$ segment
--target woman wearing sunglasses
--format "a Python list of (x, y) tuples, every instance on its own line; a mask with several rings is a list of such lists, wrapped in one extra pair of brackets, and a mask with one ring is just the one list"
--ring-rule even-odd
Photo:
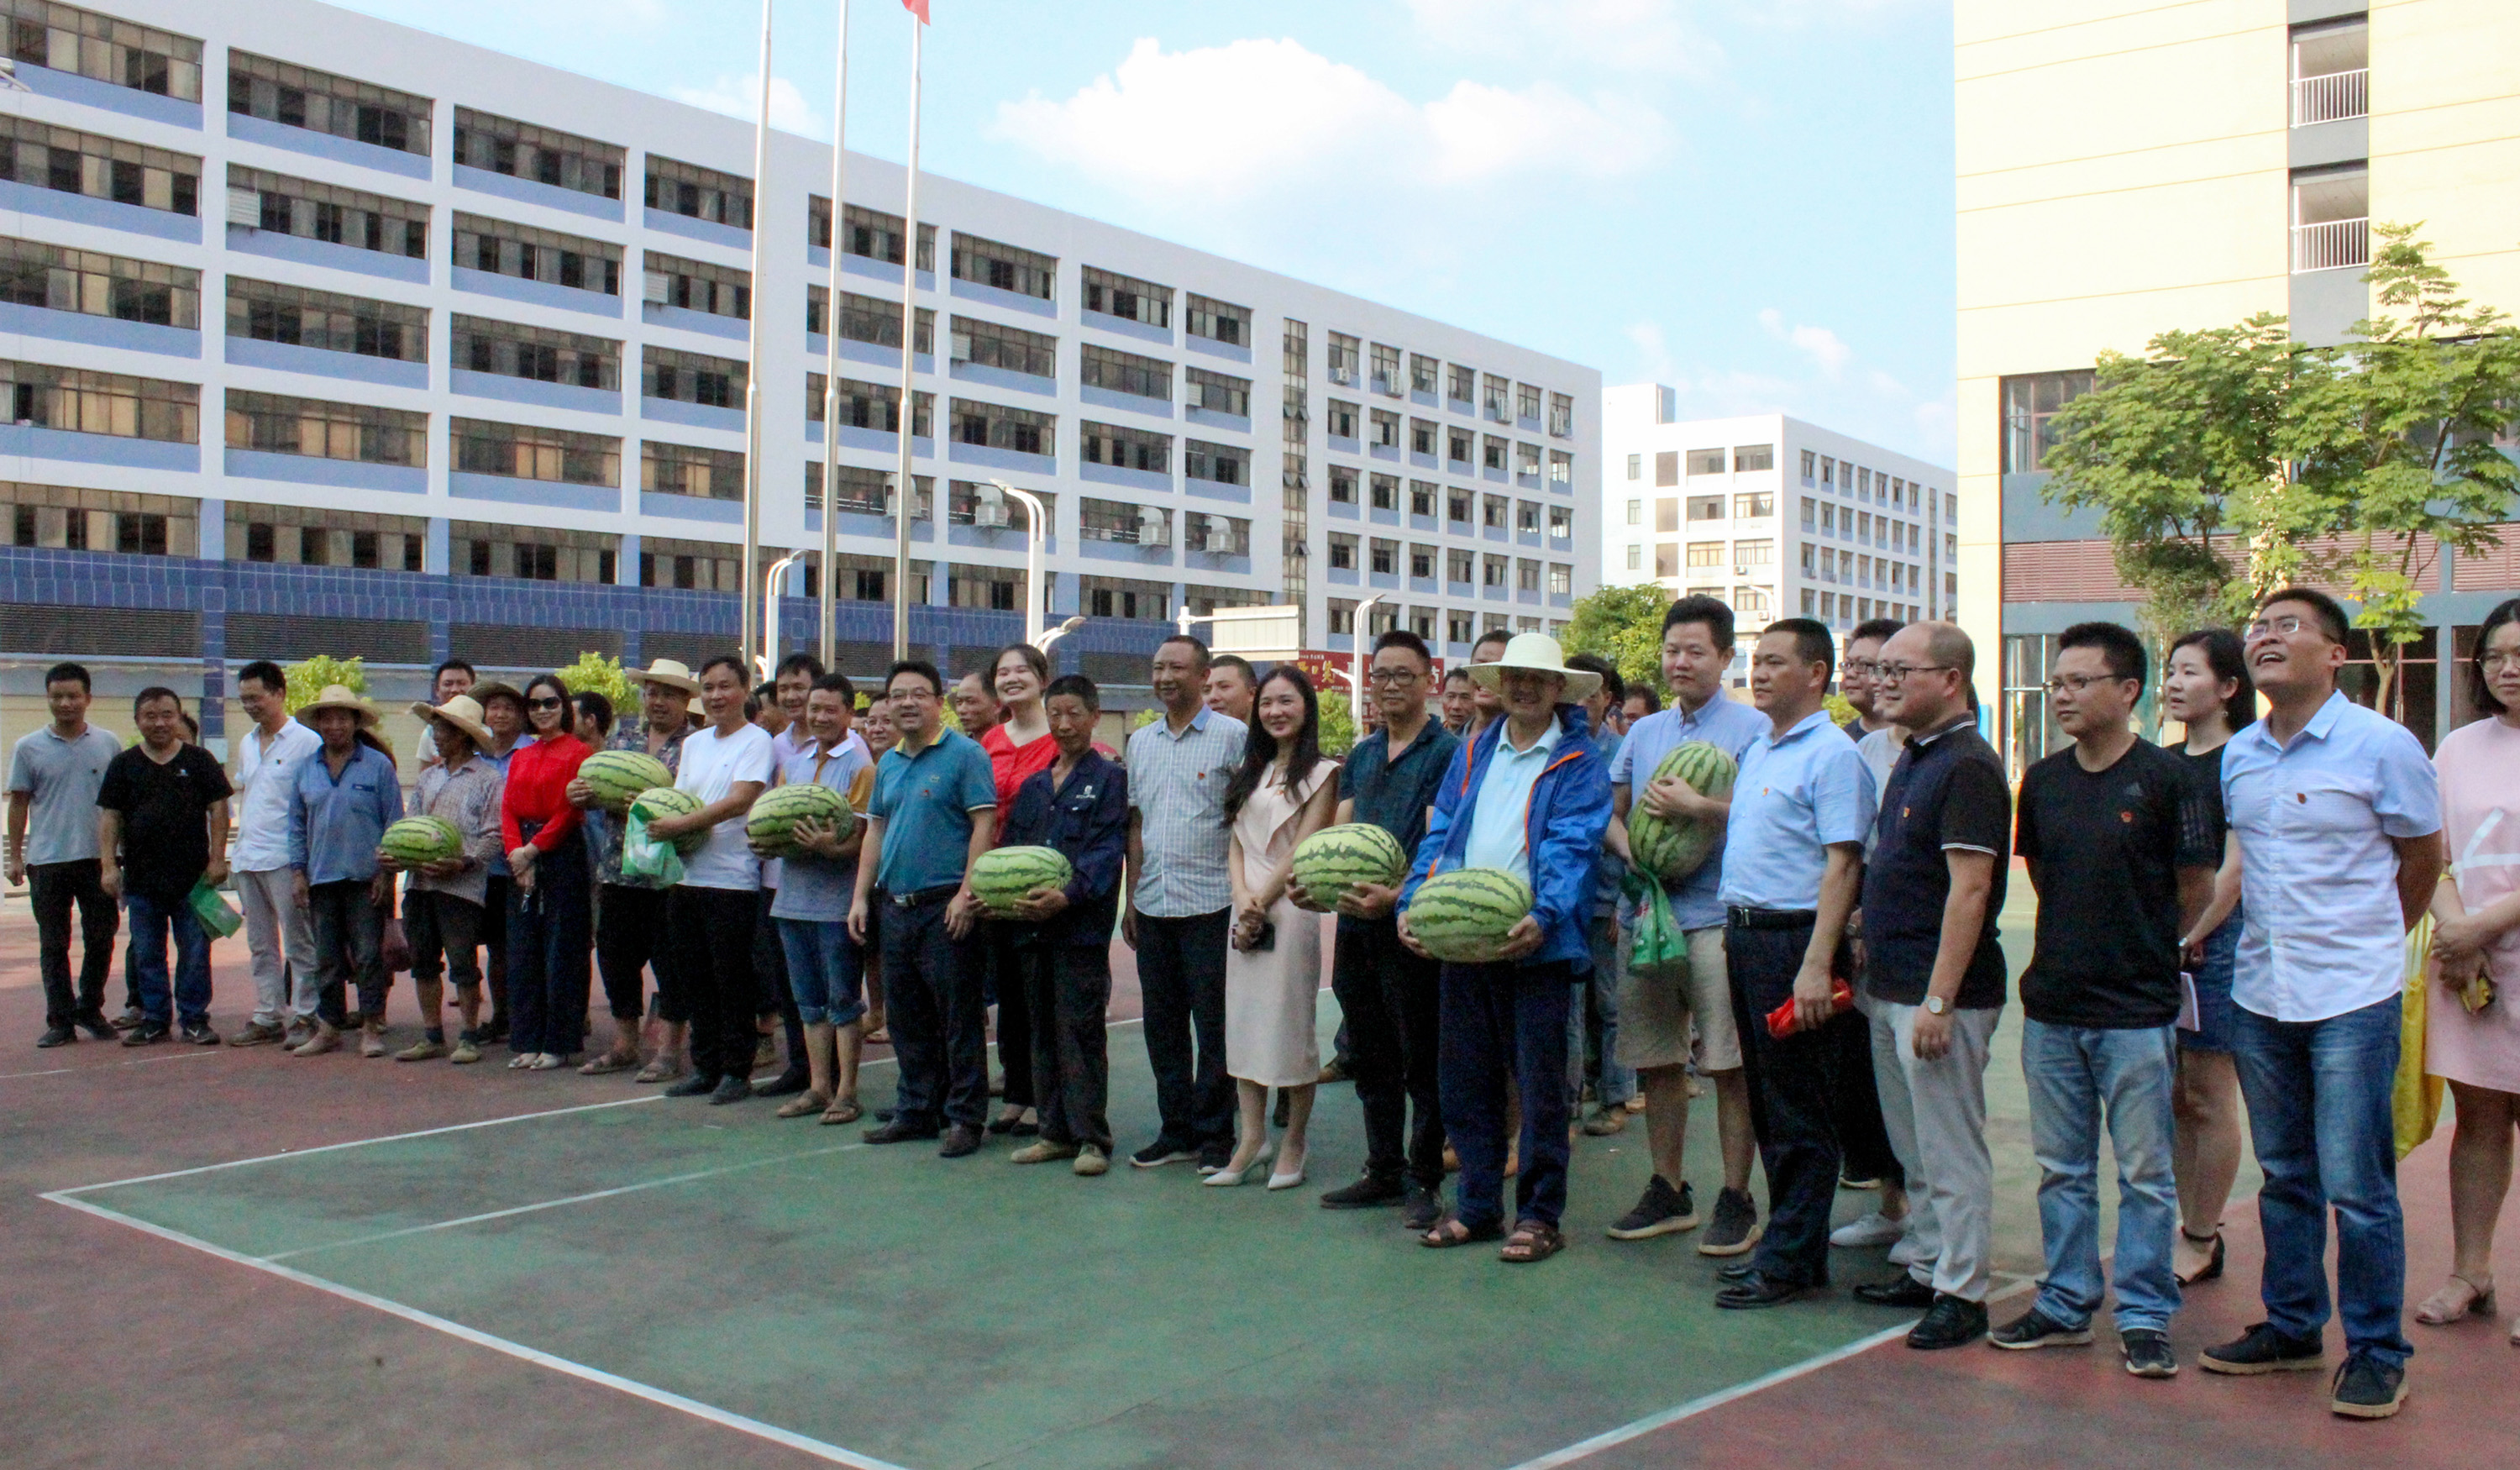
[(508, 910), (509, 982), (512, 1016), (512, 1069), (551, 1070), (565, 1064), (583, 1046), (590, 981), (591, 896), (581, 813), (565, 796), (589, 748), (574, 736), (575, 711), (566, 686), (556, 675), (540, 675), (526, 685), (523, 701), (532, 742), (518, 744), (509, 764), (502, 803), (503, 839), (513, 875)]

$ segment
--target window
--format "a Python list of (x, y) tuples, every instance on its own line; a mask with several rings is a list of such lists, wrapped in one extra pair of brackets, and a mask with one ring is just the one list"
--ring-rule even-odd
[[(455, 265), (611, 295), (619, 294), (620, 247), (608, 244), (458, 212), (455, 217)], [(670, 303), (734, 316), (748, 316), (748, 278), (745, 272), (649, 252), (645, 265), (650, 276), (664, 278)]]
[(187, 215), (197, 215), (201, 160), (195, 156), (43, 124), (19, 115), (0, 115), (0, 179)]
[(34, 307), (197, 330), (200, 325), (200, 273), (196, 270), (0, 236), (0, 300)]
[(1809, 497), (1803, 497), (1800, 503), (1800, 528), (1807, 533), (1816, 530), (1818, 510), (1815, 500)]
[(1372, 508), (1378, 511), (1397, 511), (1399, 481), (1396, 476), (1376, 473), (1370, 476), (1370, 488)]
[(1058, 337), (983, 320), (957, 315), (952, 322), (954, 359), (1047, 379), (1056, 379)]
[(750, 318), (750, 276), (747, 270), (645, 251), (643, 262), (651, 301), (661, 291), (663, 299), (654, 303), (738, 319)]
[(2056, 443), (2051, 418), (2065, 405), (2092, 388), (2092, 373), (2087, 369), (2005, 378), (2002, 380), (2004, 420), (2004, 447), (2002, 469), (2005, 474), (2045, 470), (2047, 454)]
[(1508, 421), (1508, 398), (1510, 386), (1510, 379), (1493, 375), (1481, 375), (1482, 386), (1481, 411), (1490, 419), (1501, 423)]
[(1438, 487), (1432, 482), (1414, 480), (1410, 484), (1410, 512), (1413, 517), (1421, 517), (1431, 520), (1435, 512), (1435, 503)]
[(1085, 385), (1169, 402), (1172, 396), (1173, 363), (1086, 343), (1080, 345), (1080, 379)]
[(1080, 577), (1080, 588), (1087, 612), (1094, 617), (1163, 621), (1170, 617), (1170, 589), (1168, 585), (1090, 576)]
[(598, 197), (620, 200), (626, 153), (620, 147), (460, 107), (456, 109), (454, 157), (456, 163)]
[(1400, 374), (1401, 352), (1397, 347), (1374, 342), (1371, 347), (1372, 387), (1375, 391), (1394, 396), (1401, 395)]
[(1508, 468), (1508, 440), (1493, 435), (1482, 435), (1482, 464), (1484, 468), (1504, 472)]
[(1437, 548), (1420, 544), (1412, 544), (1409, 549), (1409, 574), (1413, 580), (1433, 580), (1437, 555)]
[[(905, 219), (853, 204), (843, 206), (844, 253), (900, 266), (903, 262)], [(934, 270), (934, 225), (922, 223), (920, 227), (917, 269), (924, 271)], [(816, 243), (828, 245), (829, 200), (817, 200), (821, 206), (822, 236)]]
[(1571, 437), (1573, 433), (1574, 400), (1571, 395), (1560, 393), (1551, 393), (1548, 431), (1552, 437)]
[(956, 398), (951, 403), (954, 441), (1039, 456), (1056, 456), (1056, 415), (980, 401)]
[(741, 561), (735, 547), (646, 536), (641, 543), (641, 586), (684, 590), (742, 592)]
[(1542, 462), (1542, 449), (1536, 444), (1517, 442), (1515, 446), (1515, 471), (1518, 476), (1536, 480), (1541, 473)]
[(1355, 505), (1358, 501), (1358, 471), (1352, 468), (1333, 465), (1330, 468), (1329, 493), (1330, 500), (1336, 504)]
[(1359, 437), (1358, 419), (1360, 410), (1357, 404), (1332, 399), (1327, 401), (1327, 432), (1330, 438), (1354, 440)]
[(2297, 127), (2367, 115), (2367, 87), (2368, 25), (2366, 15), (2348, 19), (2297, 25), (2291, 28), (2292, 126)]
[(228, 111), (426, 156), (430, 154), (430, 100), (232, 49), (228, 57)]
[[(1008, 528), (1030, 533), (1030, 512), (1021, 502), (1007, 496), (995, 485), (962, 479), (949, 481), (948, 523), (996, 528)], [(1043, 504), (1044, 515), (1053, 526), (1057, 522), (1056, 496), (1047, 492), (1035, 492)]]
[(1750, 494), (1740, 494), (1732, 497), (1732, 508), (1735, 518), (1758, 518), (1772, 516), (1775, 512), (1775, 497), (1773, 493), (1762, 492)]
[(1526, 383), (1517, 383), (1516, 388), (1516, 416), (1518, 420), (1537, 423), (1542, 417), (1543, 390), (1539, 386)]
[(132, 555), (194, 557), (198, 549), (200, 501), (190, 498), (0, 481), (0, 544)]
[(1573, 455), (1569, 451), (1551, 450), (1548, 457), (1548, 475), (1551, 485), (1564, 491), (1571, 491)]
[(1187, 551), (1231, 557), (1248, 556), (1250, 548), (1250, 522), (1246, 519), (1209, 512), (1185, 512), (1184, 546)]
[(1328, 536), (1329, 564), (1333, 569), (1354, 571), (1357, 567), (1360, 537), (1350, 534), (1331, 532)]
[(1727, 457), (1723, 449), (1688, 450), (1687, 457), (1687, 473), (1692, 476), (1725, 473)]
[(1457, 427), (1448, 428), (1447, 462), (1466, 467), (1471, 461), (1474, 453), (1476, 436), (1472, 431)]
[(1474, 570), (1474, 555), (1466, 551), (1453, 550), (1447, 552), (1447, 578), (1449, 582), (1465, 586), (1472, 582)]
[(1552, 506), (1549, 510), (1549, 535), (1552, 540), (1571, 540), (1573, 531), (1573, 514), (1571, 507)]
[(227, 554), (233, 559), (266, 563), (382, 567), (420, 572), (428, 522), (423, 518), (354, 512), (329, 509), (253, 505), (230, 501), (227, 510)]
[(1188, 439), (1185, 443), (1185, 472), (1187, 477), (1223, 484), (1245, 485), (1250, 484), (1250, 450), (1243, 448)]
[(1505, 556), (1487, 555), (1482, 557), (1482, 588), (1502, 588), (1508, 585), (1510, 558)]
[(1470, 491), (1453, 489), (1448, 492), (1447, 518), (1449, 522), (1467, 530), (1471, 517), (1473, 497)]
[(1522, 534), (1538, 535), (1541, 530), (1541, 506), (1531, 502), (1518, 502), (1516, 506), (1516, 531)]
[(589, 584), (608, 584), (615, 580), (618, 538), (606, 533), (451, 520), (448, 526), (450, 572), (457, 575), (497, 576)]
[(1761, 566), (1775, 564), (1775, 544), (1772, 539), (1738, 541), (1734, 544), (1733, 561), (1736, 566)]
[(1477, 375), (1475, 370), (1464, 365), (1453, 364), (1448, 368), (1446, 396), (1449, 403), (1462, 405), (1465, 411), (1474, 399)]
[(1665, 497), (1656, 499), (1654, 528), (1657, 533), (1669, 533), (1678, 531), (1680, 520), (1680, 500), (1675, 497)]
[(1633, 571), (1642, 569), (1642, 546), (1631, 543), (1626, 548), (1626, 569)]
[(1400, 435), (1400, 417), (1397, 413), (1380, 409), (1370, 410), (1372, 432), (1372, 443), (1378, 447), (1398, 448)]
[(1084, 421), (1080, 423), (1083, 462), (1169, 475), (1172, 437), (1128, 427)]
[(1654, 454), (1654, 482), (1657, 487), (1669, 487), (1679, 484), (1680, 456), (1677, 452), (1664, 451)]
[(1332, 382), (1348, 386), (1358, 386), (1361, 374), (1361, 338), (1346, 334), (1333, 332), (1328, 334), (1328, 376)]
[[(901, 344), (902, 312), (899, 303), (843, 291), (839, 323), (842, 338), (889, 348), (897, 352)], [(806, 331), (819, 335), (827, 331), (828, 288), (808, 285)], [(916, 322), (916, 352), (932, 355), (934, 311), (919, 307)]]
[[(415, 259), (427, 255), (428, 206), (231, 164), (227, 180), (233, 203), (240, 195), (259, 196), (252, 203), (257, 229)], [(459, 227), (469, 217), (458, 214)], [(459, 254), (458, 264), (470, 263)]]
[(1376, 538), (1370, 541), (1370, 569), (1376, 575), (1396, 575), (1399, 556), (1399, 542)]
[(1679, 546), (1674, 543), (1660, 543), (1654, 547), (1654, 575), (1658, 578), (1673, 578), (1679, 576)]
[(1427, 356), (1412, 353), (1409, 358), (1410, 385), (1413, 392), (1433, 395), (1437, 390), (1440, 365), (1438, 360)]
[[(895, 434), (899, 432), (899, 387), (842, 379), (839, 385), (838, 404), (843, 426)], [(933, 394), (922, 391), (914, 399), (913, 437), (932, 437)], [(819, 419), (826, 394), (826, 377), (820, 373), (808, 373), (808, 422)]]
[(1518, 557), (1516, 564), (1516, 586), (1518, 591), (1537, 593), (1541, 588), (1542, 562)]
[(10, 17), (9, 55), (19, 63), (82, 75), (97, 81), (193, 102), (201, 101), (202, 46), (198, 40), (47, 0), (0, 0), (0, 14)]
[[(744, 408), (748, 385), (748, 363), (648, 344), (642, 348), (642, 396), (738, 410)], [(814, 406), (819, 409), (823, 394), (811, 394)]]
[(1447, 642), (1454, 644), (1469, 644), (1476, 636), (1475, 614), (1455, 612), (1447, 615)]
[(200, 389), (194, 384), (22, 362), (0, 361), (0, 392), (8, 396), (7, 422), (67, 431), (198, 444)]
[(641, 490), (647, 493), (673, 494), (704, 499), (742, 500), (744, 481), (744, 456), (742, 452), (680, 445), (650, 440), (641, 444)]
[(1725, 549), (1723, 542), (1692, 542), (1688, 544), (1687, 565), (1691, 569), (1726, 565), (1724, 555)]
[(1431, 421), (1414, 418), (1409, 421), (1410, 450), (1413, 455), (1423, 455), (1431, 459), (1436, 454), (1436, 444), (1439, 433), (1439, 425)]
[(1805, 545), (1800, 548), (1800, 571), (1803, 576), (1810, 577), (1815, 575), (1815, 563), (1816, 550), (1811, 546)]
[(1817, 457), (1814, 451), (1805, 450), (1800, 452), (1800, 480), (1806, 487), (1815, 484)]
[(1330, 634), (1340, 636), (1354, 635), (1356, 602), (1352, 600), (1330, 599), (1327, 604)]
[(428, 361), (428, 309), (229, 275), (227, 279), (227, 334), (233, 338), (248, 338), (414, 362)]
[(649, 208), (745, 230), (752, 229), (753, 182), (743, 177), (652, 154), (648, 155), (644, 204)]
[(2295, 169), (2291, 176), (2293, 245), (2291, 269), (2296, 273), (2364, 266), (2370, 259), (2368, 165), (2360, 161), (2349, 164)]
[[(840, 465), (835, 467), (836, 509), (842, 512), (888, 516), (892, 510), (892, 489), (895, 479), (893, 472), (868, 468)], [(822, 465), (809, 461), (805, 467), (806, 489), (805, 504), (808, 509), (819, 509), (822, 503)], [(916, 476), (918, 501), (914, 509), (914, 519), (929, 518), (932, 482), (929, 476)], [(839, 585), (844, 592), (849, 584), (845, 579)]]
[(456, 471), (539, 480), (609, 486), (618, 486), (621, 440), (614, 437), (457, 418), (450, 421)]
[(1146, 282), (1087, 265), (1081, 269), (1085, 298), (1084, 309), (1125, 319), (1154, 328), (1170, 328), (1173, 288)]
[(1409, 624), (1412, 632), (1423, 641), (1433, 643), (1436, 638), (1437, 609), (1412, 605), (1409, 614)]
[(956, 231), (951, 255), (951, 273), (954, 278), (1043, 300), (1054, 300), (1058, 258)]
[(1771, 601), (1767, 590), (1751, 586), (1736, 586), (1732, 592), (1732, 605), (1741, 614), (1765, 620), (1771, 615)]
[(1642, 454), (1629, 454), (1626, 461), (1626, 478), (1633, 481), (1642, 478)]
[(1247, 345), (1250, 339), (1252, 314), (1249, 308), (1219, 301), (1192, 292), (1188, 294), (1188, 330), (1191, 334), (1233, 345)]
[(1495, 495), (1482, 496), (1482, 524), (1484, 528), (1502, 531), (1508, 528), (1510, 503), (1508, 497)]
[(1250, 380), (1186, 365), (1184, 372), (1186, 387), (1187, 407), (1234, 417), (1249, 418)]
[[(599, 337), (457, 314), (450, 323), (454, 367), (473, 372), (613, 391), (620, 386), (621, 343)], [(647, 348), (651, 364), (664, 349)], [(651, 386), (650, 396), (685, 396), (658, 393)]]

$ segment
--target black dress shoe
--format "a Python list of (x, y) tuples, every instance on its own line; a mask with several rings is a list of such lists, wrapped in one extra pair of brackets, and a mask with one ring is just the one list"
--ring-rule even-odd
[(49, 1027), (40, 1037), (36, 1045), (38, 1048), (51, 1048), (76, 1042), (78, 1037), (74, 1027), (66, 1024)]
[(866, 1144), (878, 1146), (900, 1142), (931, 1139), (937, 1136), (937, 1130), (932, 1127), (923, 1127), (896, 1118), (875, 1129), (868, 1130), (862, 1136)]
[(101, 1010), (84, 1012), (74, 1018), (74, 1024), (92, 1039), (100, 1041), (113, 1041), (117, 1034), (114, 1023), (104, 1015)]
[(748, 1099), (754, 1095), (754, 1090), (748, 1079), (732, 1075), (722, 1078), (709, 1096), (709, 1102), (713, 1105), (723, 1105)]
[(1912, 1350), (1936, 1351), (1962, 1346), (1985, 1336), (1988, 1330), (1988, 1313), (1983, 1303), (1971, 1302), (1940, 1293), (1924, 1317), (1908, 1335), (1907, 1344)]
[(939, 1157), (950, 1159), (965, 1157), (976, 1152), (981, 1145), (982, 1135), (979, 1129), (969, 1124), (956, 1123), (945, 1130), (939, 1151)]
[(1802, 1299), (1818, 1289), (1811, 1284), (1780, 1281), (1753, 1270), (1736, 1282), (1720, 1290), (1714, 1301), (1718, 1308), (1730, 1310), (1755, 1310), (1779, 1306)]
[(712, 1094), (717, 1089), (721, 1079), (717, 1077), (696, 1072), (665, 1089), (664, 1095), (675, 1097), (698, 1096)]
[(1322, 1208), (1337, 1210), (1370, 1208), (1397, 1204), (1403, 1200), (1406, 1191), (1400, 1180), (1380, 1178), (1368, 1174), (1347, 1184), (1328, 1191), (1319, 1198)]
[(1731, 1283), (1742, 1281), (1757, 1272), (1756, 1257), (1742, 1257), (1729, 1261), (1718, 1269), (1719, 1279)]
[(1853, 1289), (1852, 1295), (1856, 1300), (1870, 1305), (1920, 1310), (1930, 1308), (1937, 1297), (1930, 1284), (1916, 1281), (1912, 1276), (1903, 1273), (1892, 1281), (1860, 1284)]
[(768, 1098), (796, 1094), (807, 1091), (810, 1086), (810, 1075), (806, 1071), (790, 1068), (769, 1082), (752, 1084), (751, 1095)]

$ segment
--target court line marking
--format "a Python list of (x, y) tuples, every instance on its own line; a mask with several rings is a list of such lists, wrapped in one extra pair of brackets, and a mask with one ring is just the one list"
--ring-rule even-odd
[(0, 1081), (66, 1075), (162, 1062), (209, 1059), (217, 1057), (223, 1048), (204, 1047), (184, 1053), (136, 1058), (104, 1063), (86, 1067), (66, 1067), (11, 1073), (0, 1073)]

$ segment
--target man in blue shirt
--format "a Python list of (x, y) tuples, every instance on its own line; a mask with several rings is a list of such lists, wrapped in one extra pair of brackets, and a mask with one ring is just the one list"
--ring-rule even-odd
[(370, 733), (378, 717), (366, 700), (336, 685), (297, 712), (325, 741), (316, 758), (301, 762), (291, 797), (289, 828), (290, 863), (296, 901), (309, 914), (321, 990), (316, 1034), (294, 1055), (315, 1055), (338, 1047), (346, 988), (354, 983), (359, 996), (363, 1057), (384, 1056), (384, 1002), (391, 979), (382, 960), (382, 928), (393, 905), (393, 876), (379, 866), (377, 851), (384, 829), (404, 814), (395, 764)]
[[(1758, 1240), (1758, 1213), (1747, 1187), (1754, 1147), (1749, 1094), (1725, 965), (1721, 841), (1715, 853), (1668, 893), (1674, 919), (1688, 936), (1688, 963), (1628, 974), (1619, 1002), (1618, 1060), (1635, 1069), (1646, 1106), (1648, 1142), (1655, 1173), (1636, 1207), (1608, 1228), (1611, 1239), (1632, 1240), (1694, 1228), (1699, 1221), (1683, 1168), (1691, 1061), (1716, 1088), (1723, 1179), (1713, 1224), (1697, 1249), (1705, 1255), (1745, 1254)], [(1660, 663), (1673, 704), (1634, 725), (1609, 771), (1617, 819), (1609, 827), (1609, 852), (1630, 859), (1626, 819), (1635, 804), (1668, 820), (1723, 824), (1727, 804), (1699, 793), (1681, 780), (1653, 776), (1670, 751), (1692, 740), (1712, 743), (1736, 762), (1751, 742), (1770, 733), (1770, 722), (1751, 707), (1727, 698), (1722, 683), (1734, 655), (1734, 621), (1732, 609), (1716, 598), (1693, 595), (1676, 601), (1665, 614)]]
[[(1842, 1028), (1863, 1028), (1864, 1019), (1834, 998), (1852, 971), (1846, 930), (1860, 891), (1864, 839), (1876, 810), (1869, 777), (1852, 740), (1831, 723), (1824, 705), (1834, 654), (1825, 625), (1797, 617), (1769, 626), (1753, 650), (1749, 671), (1753, 699), (1773, 728), (1744, 751), (1730, 806), (1721, 896), (1727, 911), (1726, 948), (1747, 1075), (1760, 1104), (1753, 1114), (1771, 1196), (1769, 1223), (1750, 1268), (1716, 1296), (1719, 1308), (1753, 1309), (1781, 1305), (1827, 1284), (1830, 1219), (1843, 1154), (1836, 1123)], [(1790, 1007), (1789, 1025), (1778, 1035), (1771, 1013)]]
[(932, 663), (902, 659), (889, 670), (886, 687), (899, 740), (879, 761), (848, 924), (852, 939), (863, 945), (875, 904), (883, 904), (878, 945), (899, 1079), (893, 1120), (866, 1134), (869, 1144), (942, 1137), (940, 1156), (959, 1159), (978, 1150), (987, 1105), (981, 954), (976, 926), (978, 906), (968, 887), (969, 865), (994, 845), (997, 794), (990, 760), (975, 740), (941, 726), (943, 682)]
[(2255, 1149), (2266, 1178), (2259, 1200), (2266, 1254), (2261, 1292), (2269, 1319), (2200, 1358), (2207, 1371), (2242, 1374), (2323, 1367), (2322, 1330), (2330, 1310), (2323, 1255), (2329, 1207), (2337, 1216), (2337, 1298), (2349, 1354), (2333, 1379), (2330, 1407), (2341, 1416), (2392, 1416), (2406, 1398), (2405, 1363), (2412, 1349), (2401, 1330), (2405, 1259), (2391, 1100), (2399, 1057), (2405, 934), (2426, 910), (2444, 865), (2436, 772), (2412, 734), (2336, 690), (2349, 629), (2342, 607), (2317, 590), (2287, 588), (2266, 598), (2243, 642), (2248, 670), (2271, 710), (2226, 745), (2221, 773), (2230, 848), (2239, 856), (2246, 919), (2233, 981), (2235, 1059)]

